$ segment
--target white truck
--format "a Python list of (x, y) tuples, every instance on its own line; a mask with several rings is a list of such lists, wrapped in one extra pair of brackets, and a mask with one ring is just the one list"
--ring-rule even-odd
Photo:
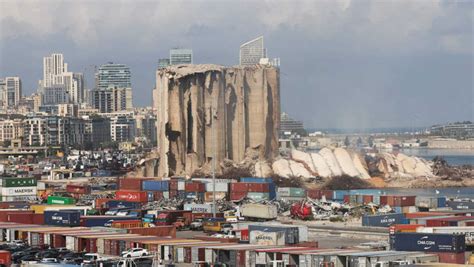
[(277, 218), (278, 212), (277, 207), (274, 205), (266, 204), (248, 203), (250, 204), (245, 204), (241, 206), (239, 210), (240, 212), (240, 216), (243, 217), (248, 220), (259, 220), (263, 221), (268, 220), (272, 220)]

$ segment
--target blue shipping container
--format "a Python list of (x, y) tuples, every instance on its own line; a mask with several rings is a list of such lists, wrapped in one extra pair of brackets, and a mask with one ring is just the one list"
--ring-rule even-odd
[(75, 211), (71, 210), (63, 211), (59, 210), (59, 211), (46, 210), (45, 212), (44, 210), (44, 219), (45, 225), (66, 226), (79, 226), (80, 224), (81, 211)]
[(392, 241), (392, 249), (399, 251), (412, 251), (435, 252), (451, 252), (456, 253), (465, 252), (466, 248), (465, 239), (465, 235), (455, 234), (440, 234), (418, 233), (396, 233), (391, 237)]
[(438, 199), (438, 203), (437, 207), (439, 208), (444, 207), (446, 207), (446, 197), (439, 197)]
[(83, 216), (82, 218), (81, 216), (82, 226), (88, 227), (92, 227), (103, 226), (108, 227), (110, 226), (111, 222), (115, 221), (126, 220), (130, 220), (135, 218), (124, 216)]
[(273, 200), (276, 199), (276, 185), (272, 182), (273, 183), (269, 183), (269, 200)]
[(363, 216), (362, 219), (362, 226), (381, 227), (388, 227), (394, 224), (408, 224), (410, 220), (406, 219), (406, 218), (404, 214), (400, 213), (390, 213), (392, 214), (377, 215)]
[(333, 200), (338, 200), (343, 201), (344, 197), (344, 195), (349, 195), (349, 191), (347, 190), (334, 190), (333, 193)]
[(446, 205), (454, 210), (469, 210), (474, 209), (474, 202), (466, 201), (446, 201)]
[(142, 181), (142, 186), (143, 190), (148, 191), (168, 191), (169, 189), (169, 181), (153, 180)]
[(140, 209), (141, 207), (141, 203), (135, 202), (124, 201), (116, 200), (109, 200), (106, 205), (108, 209)]
[(252, 177), (242, 177), (241, 179), (240, 177), (240, 182), (249, 183), (273, 183), (273, 182), (272, 178), (253, 177)]

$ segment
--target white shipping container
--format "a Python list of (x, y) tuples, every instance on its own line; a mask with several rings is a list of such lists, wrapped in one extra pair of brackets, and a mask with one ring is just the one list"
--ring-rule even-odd
[(44, 182), (38, 181), (37, 184), (37, 190), (45, 190), (46, 188), (46, 186)]
[(213, 256), (212, 258), (213, 253), (212, 249), (210, 249), (206, 248), (205, 251), (205, 261), (208, 263), (212, 263), (213, 261)]
[(176, 250), (176, 261), (179, 263), (183, 263), (184, 261), (184, 248), (180, 247), (179, 246)]
[(465, 234), (466, 238), (466, 245), (474, 245), (474, 226), (467, 226), (463, 227), (419, 227), (417, 228), (417, 232), (424, 233), (430, 233), (449, 234)]
[(1, 192), (2, 196), (25, 196), (36, 195), (37, 193), (37, 187), (35, 186), (31, 187), (5, 187), (1, 189)]
[(264, 252), (256, 252), (256, 264), (266, 265), (267, 261), (266, 260), (266, 253)]
[(278, 187), (277, 191), (277, 195), (280, 197), (289, 197), (290, 195), (290, 188), (288, 187)]
[(255, 231), (251, 231), (249, 234), (249, 242), (250, 244), (254, 244), (272, 246), (281, 246), (285, 245), (285, 233), (283, 232), (273, 232)]
[(213, 211), (213, 205), (211, 204), (198, 204), (193, 203), (189, 204), (184, 204), (184, 210), (189, 211), (200, 213), (212, 213)]
[(65, 238), (66, 244), (66, 248), (72, 251), (74, 251), (75, 244), (75, 240), (73, 236), (66, 236), (66, 240)]
[(192, 262), (196, 262), (199, 261), (199, 253), (198, 249), (200, 248), (197, 247), (191, 247), (191, 260)]
[(254, 203), (256, 204), (246, 204), (241, 206), (240, 209), (240, 213), (242, 217), (254, 218), (265, 219), (273, 219), (277, 218), (277, 207), (273, 205), (259, 204)]
[(169, 191), (164, 191), (163, 194), (163, 198), (165, 199), (169, 199)]
[[(212, 183), (213, 179), (211, 178), (192, 178), (193, 181), (200, 181), (206, 183)], [(217, 185), (217, 183), (229, 183), (233, 181), (230, 179), (224, 179), (216, 178), (215, 180)]]
[[(228, 183), (216, 182), (215, 185), (215, 191), (218, 192), (227, 192), (228, 190)], [(206, 190), (208, 192), (213, 192), (213, 183), (211, 182), (205, 184)]]
[(101, 254), (105, 254), (105, 251), (104, 246), (105, 240), (102, 238), (100, 238), (96, 240), (97, 252), (97, 253)]
[(183, 181), (178, 181), (178, 191), (184, 191), (185, 189), (185, 182)]

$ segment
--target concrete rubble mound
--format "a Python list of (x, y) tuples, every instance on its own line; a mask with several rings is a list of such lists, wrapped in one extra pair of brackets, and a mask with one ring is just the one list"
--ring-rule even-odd
[[(249, 149), (258, 150), (258, 160), (271, 162), (278, 154), (278, 133), (280, 114), (279, 69), (266, 65), (225, 67), (217, 65), (178, 65), (159, 70), (156, 74), (156, 87), (153, 93), (154, 105), (157, 111), (157, 121), (158, 141), (160, 139), (158, 176), (191, 175), (196, 169), (209, 170), (215, 154), (218, 163), (226, 159), (241, 163)], [(220, 165), (216, 163), (218, 172), (222, 171)]]
[[(337, 148), (333, 149), (326, 147), (315, 153), (309, 153), (296, 150), (292, 150), (290, 159), (281, 158), (273, 162), (272, 167), (274, 174), (286, 178), (298, 177), (301, 178), (308, 178), (318, 176), (325, 178), (329, 178), (342, 175), (346, 175), (363, 179), (367, 179), (371, 178), (368, 169), (368, 164), (365, 159), (365, 155), (360, 154), (343, 148)], [(430, 162), (420, 158), (409, 156), (399, 153), (397, 155), (390, 153), (375, 154), (377, 170), (386, 178), (392, 178), (405, 177), (409, 178), (422, 177), (430, 177), (434, 176)]]

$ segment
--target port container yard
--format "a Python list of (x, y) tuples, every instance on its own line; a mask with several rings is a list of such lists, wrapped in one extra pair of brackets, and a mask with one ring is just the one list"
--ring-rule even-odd
[[(0, 241), (5, 251), (0, 251), (0, 261), (7, 266), (20, 263), (9, 247), (16, 242), (23, 242), (26, 246), (47, 250), (63, 248), (74, 253), (93, 253), (101, 256), (95, 260), (97, 264), (120, 261), (123, 251), (142, 247), (149, 254), (132, 260), (143, 258), (162, 263), (186, 266), (226, 263), (230, 266), (367, 266), (389, 266), (382, 264), (410, 263), (473, 264), (471, 252), (474, 246), (474, 210), (456, 207), (469, 207), (469, 200), (454, 201), (442, 196), (383, 195), (377, 189), (353, 190), (323, 190), (276, 186), (271, 179), (254, 177), (235, 179), (216, 179), (215, 187), (209, 178), (186, 179), (179, 178), (119, 178), (108, 187), (116, 190), (97, 189), (82, 180), (78, 182), (73, 179), (50, 182), (31, 178), (2, 178), (0, 185), (10, 201), (2, 201), (0, 208)], [(363, 243), (379, 243), (383, 245), (347, 245), (347, 238), (359, 240)], [(348, 222), (332, 220), (338, 214)], [(347, 212), (360, 207), (363, 213)], [(216, 218), (212, 197), (216, 195)], [(214, 230), (204, 232), (202, 228)], [(33, 192), (37, 195), (24, 196)]]

